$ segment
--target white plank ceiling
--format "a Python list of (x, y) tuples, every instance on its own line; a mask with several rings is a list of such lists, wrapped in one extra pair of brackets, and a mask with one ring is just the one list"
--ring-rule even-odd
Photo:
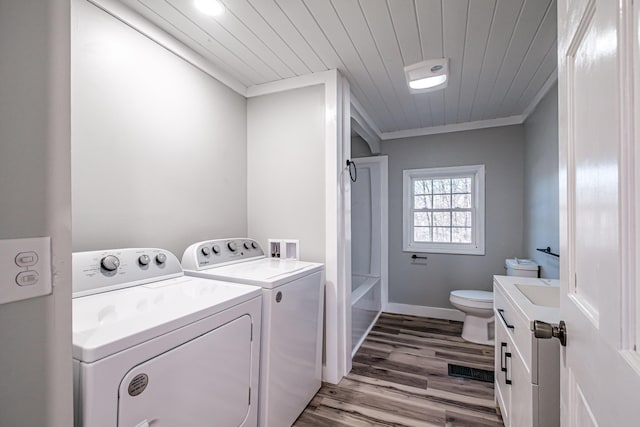
[[(383, 133), (488, 120), (522, 115), (556, 71), (556, 0), (223, 0), (227, 10), (221, 17), (206, 17), (196, 10), (192, 0), (121, 0), (126, 4), (234, 77), (246, 87), (335, 68), (349, 80), (353, 94)], [(410, 94), (405, 81), (403, 68), (420, 60), (450, 57), (450, 80), (447, 89), (430, 93)]]

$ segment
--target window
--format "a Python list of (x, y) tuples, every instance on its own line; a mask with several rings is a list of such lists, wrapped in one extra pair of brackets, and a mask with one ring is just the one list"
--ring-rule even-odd
[(424, 252), (484, 255), (484, 165), (403, 170), (403, 250), (410, 252)]

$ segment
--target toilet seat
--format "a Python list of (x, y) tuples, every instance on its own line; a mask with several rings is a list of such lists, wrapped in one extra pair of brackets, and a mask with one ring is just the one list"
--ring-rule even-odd
[(493, 292), (476, 290), (456, 290), (450, 292), (450, 301), (461, 305), (470, 307), (492, 309), (493, 307)]

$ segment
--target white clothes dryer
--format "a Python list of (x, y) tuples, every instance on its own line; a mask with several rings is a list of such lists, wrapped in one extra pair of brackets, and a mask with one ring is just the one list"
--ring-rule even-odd
[(205, 241), (193, 244), (183, 253), (182, 264), (186, 275), (228, 281), (263, 287), (260, 383), (259, 425), (263, 427), (283, 427), (292, 425), (321, 386), (322, 370), (323, 303), (324, 289), (324, 264), (265, 257), (262, 249), (256, 241), (244, 238), (234, 238)]
[(73, 253), (73, 352), (75, 425), (87, 427), (222, 426), (257, 426), (257, 394), (259, 382), (259, 339), (261, 327), (261, 288), (185, 276), (177, 258), (167, 250), (148, 248)]

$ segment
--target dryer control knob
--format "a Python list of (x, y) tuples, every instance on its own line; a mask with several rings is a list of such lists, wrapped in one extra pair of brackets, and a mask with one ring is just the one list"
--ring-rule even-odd
[(252, 241), (251, 246), (253, 249), (257, 249), (258, 247), (258, 246), (254, 241), (253, 243)]
[(237, 249), (237, 244), (234, 242), (229, 242), (227, 245), (229, 250), (232, 252), (235, 252)]
[(211, 254), (211, 249), (209, 247), (205, 246), (203, 247), (202, 247), (201, 251), (203, 255), (208, 256)]
[(212, 249), (215, 255), (216, 254), (220, 253), (220, 247), (218, 245), (214, 245), (213, 244)]
[(248, 250), (252, 248), (252, 244), (249, 242), (245, 242), (243, 246), (244, 246), (244, 248)]
[(157, 263), (159, 264), (163, 264), (166, 262), (167, 256), (163, 253), (158, 253), (155, 258)]
[(109, 271), (113, 271), (117, 270), (120, 264), (120, 260), (115, 256), (111, 255), (106, 255), (108, 256), (103, 257), (101, 261), (101, 266), (104, 270)]
[(143, 254), (138, 258), (138, 262), (141, 266), (145, 266), (149, 264), (150, 262), (151, 261), (149, 256), (145, 254)]

